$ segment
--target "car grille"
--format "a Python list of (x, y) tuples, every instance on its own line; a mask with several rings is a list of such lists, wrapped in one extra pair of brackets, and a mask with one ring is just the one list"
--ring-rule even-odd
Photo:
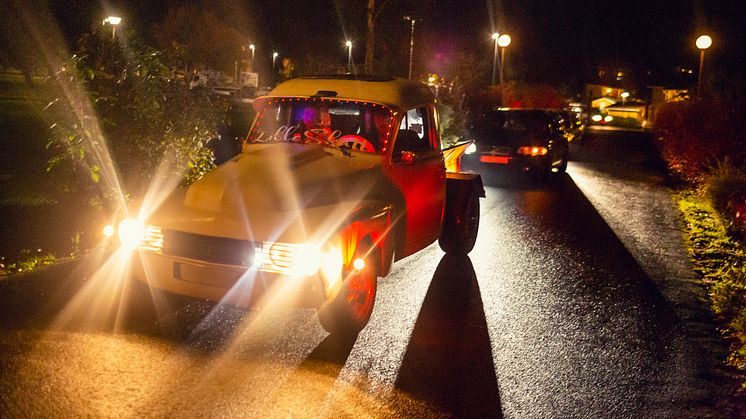
[(252, 264), (256, 247), (256, 243), (249, 241), (235, 239), (200, 235), (166, 229), (163, 233), (163, 254), (171, 256), (180, 257), (214, 263), (248, 267)]

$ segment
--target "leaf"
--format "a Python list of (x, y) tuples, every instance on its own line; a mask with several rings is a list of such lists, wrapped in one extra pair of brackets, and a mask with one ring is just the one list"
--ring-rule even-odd
[(95, 165), (91, 166), (91, 178), (95, 183), (99, 183), (100, 181), (100, 172), (99, 174), (100, 169), (98, 165)]

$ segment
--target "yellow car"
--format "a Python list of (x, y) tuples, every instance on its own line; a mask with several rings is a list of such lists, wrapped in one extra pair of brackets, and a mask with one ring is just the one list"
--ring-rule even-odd
[(319, 309), (320, 322), (329, 333), (356, 334), (367, 324), (374, 306), (377, 278), (389, 274), (394, 261), (407, 257), (439, 240), (444, 251), (467, 254), (474, 246), (479, 222), (479, 199), (484, 193), (479, 175), (457, 172), (459, 157), (468, 144), (442, 151), (434, 96), (426, 85), (401, 79), (341, 76), (297, 78), (281, 84), (265, 96), (255, 99), (256, 118), (247, 136), (242, 152), (186, 188), (177, 190), (144, 221), (126, 220), (119, 225), (120, 240), (136, 251), (134, 277), (150, 286), (176, 294), (209, 299), (248, 308), (262, 307), (277, 299)]

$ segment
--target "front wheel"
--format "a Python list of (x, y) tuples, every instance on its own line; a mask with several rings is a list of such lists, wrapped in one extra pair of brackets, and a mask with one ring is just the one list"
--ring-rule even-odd
[(447, 202), (444, 218), (444, 223), (439, 242), (441, 249), (445, 252), (451, 254), (467, 254), (473, 249), (476, 242), (479, 224), (480, 212), (479, 197), (471, 191), (464, 191)]
[[(377, 276), (379, 260), (378, 252), (374, 251), (364, 258), (365, 266), (361, 269), (349, 268), (338, 293), (319, 308), (319, 320), (324, 329), (333, 335), (350, 336), (356, 336), (367, 324), (373, 311), (377, 287)], [(359, 257), (362, 252), (357, 252), (353, 260)]]

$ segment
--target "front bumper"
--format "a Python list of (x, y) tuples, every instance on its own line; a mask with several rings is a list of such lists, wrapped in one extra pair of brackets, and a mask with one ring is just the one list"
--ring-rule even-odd
[(462, 163), (466, 169), (480, 173), (491, 173), (489, 172), (516, 174), (524, 174), (542, 173), (547, 171), (550, 164), (550, 156), (526, 156), (522, 155), (498, 156), (475, 153), (465, 157)]
[(323, 280), (318, 275), (297, 277), (260, 271), (255, 269), (207, 262), (172, 256), (144, 250), (133, 251), (131, 275), (136, 279), (146, 283), (152, 288), (159, 289), (170, 293), (225, 303), (244, 308), (259, 308), (273, 303), (295, 307), (319, 307), (325, 300), (325, 289)]

